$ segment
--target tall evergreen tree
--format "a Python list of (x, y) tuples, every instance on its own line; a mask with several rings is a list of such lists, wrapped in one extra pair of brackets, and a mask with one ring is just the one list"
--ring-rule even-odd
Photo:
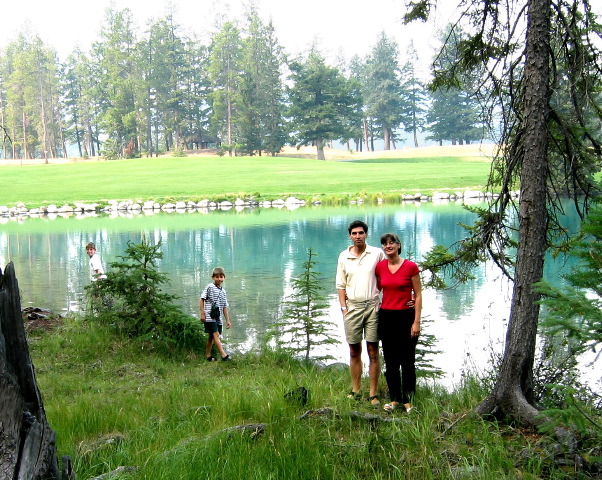
[(97, 72), (88, 55), (77, 49), (68, 56), (62, 70), (62, 83), (66, 134), (69, 141), (77, 145), (80, 156), (96, 156), (99, 151), (99, 128), (100, 102), (98, 97), (99, 83)]
[(10, 155), (10, 148), (11, 140), (9, 132), (7, 105), (7, 90), (6, 83), (8, 72), (7, 58), (3, 51), (0, 51), (0, 143), (2, 146), (0, 153), (0, 158), (8, 158)]
[(3, 73), (3, 83), (5, 90), (3, 97), (6, 105), (2, 112), (4, 125), (12, 141), (12, 157), (28, 158), (64, 155), (65, 148), (62, 135), (59, 96), (58, 60), (54, 51), (43, 43), (39, 37), (30, 38), (21, 33), (16, 41), (10, 43), (4, 52)]
[[(534, 285), (542, 279), (545, 253), (562, 231), (555, 217), (562, 207), (558, 201), (560, 191), (576, 198), (577, 193), (590, 193), (598, 188), (591, 175), (602, 166), (602, 139), (593, 119), (602, 119), (599, 93), (602, 73), (601, 52), (596, 40), (602, 30), (592, 12), (589, 0), (561, 0), (552, 7), (552, 0), (505, 0), (501, 2), (476, 1), (469, 4), (466, 14), (474, 33), (459, 42), (457, 60), (437, 73), (437, 84), (457, 85), (465, 78), (479, 79), (504, 120), (500, 143), (506, 146), (501, 149), (491, 176), (491, 183), (500, 189), (501, 195), (487, 208), (478, 211), (479, 219), (472, 229), (472, 236), (465, 240), (456, 256), (476, 260), (485, 251), (511, 276), (507, 247), (516, 246), (513, 295), (504, 354), (499, 374), (492, 391), (478, 407), (477, 413), (536, 427), (546, 420), (533, 404), (533, 368), (539, 316), (539, 293)], [(429, 0), (410, 1), (413, 8), (407, 18), (424, 18), (433, 2)], [(509, 217), (518, 219), (518, 244), (513, 242), (514, 223), (506, 222)], [(517, 183), (521, 187), (518, 206), (511, 194)], [(589, 204), (587, 195), (575, 203), (577, 210)], [(514, 27), (522, 23), (526, 25), (525, 31)], [(565, 100), (557, 103), (551, 100), (557, 96)], [(564, 74), (569, 81), (560, 81)]]
[(391, 144), (395, 139), (395, 130), (400, 127), (403, 119), (402, 92), (398, 59), (399, 54), (397, 44), (383, 32), (379, 37), (368, 58), (365, 67), (365, 80), (363, 94), (368, 116), (372, 118), (375, 126), (380, 130), (381, 137), (384, 141), (384, 150), (391, 150)]
[(428, 97), (425, 86), (419, 79), (416, 72), (417, 57), (417, 53), (412, 42), (408, 50), (408, 59), (401, 69), (402, 87), (402, 105), (404, 129), (406, 133), (410, 133), (415, 147), (419, 147), (418, 140), (418, 132), (423, 130), (425, 125), (426, 107)]
[(338, 70), (325, 64), (325, 60), (315, 48), (309, 52), (307, 59), (298, 59), (290, 64), (292, 85), (287, 89), (290, 103), (289, 114), (292, 120), (292, 125), (297, 146), (308, 145), (316, 145), (317, 155), (318, 160), (324, 160), (324, 146), (328, 141), (351, 138), (352, 134), (352, 126), (358, 117), (359, 107), (359, 93), (354, 82), (345, 78)]
[(248, 35), (244, 43), (243, 66), (243, 74), (241, 80), (241, 105), (240, 136), (241, 152), (252, 155), (256, 152), (261, 155), (262, 151), (274, 154), (280, 151), (286, 140), (284, 121), (284, 105), (283, 101), (284, 91), (281, 77), (281, 73), (284, 62), (283, 50), (276, 39), (274, 29), (271, 23), (265, 25), (259, 17), (256, 10), (252, 9), (248, 15)]
[(136, 155), (139, 151), (139, 142), (138, 107), (136, 91), (137, 82), (140, 78), (137, 68), (136, 49), (136, 38), (131, 10), (127, 9), (116, 11), (108, 8), (105, 17), (105, 23), (101, 30), (101, 40), (93, 45), (93, 60), (98, 64), (100, 73), (99, 94), (102, 98), (101, 109), (101, 126), (107, 138), (103, 145), (103, 151), (106, 158), (122, 158)]
[(195, 39), (187, 39), (185, 47), (185, 62), (187, 70), (183, 89), (185, 93), (184, 97), (186, 116), (185, 136), (187, 148), (205, 148), (213, 138), (209, 135), (210, 125), (210, 108), (208, 99), (210, 91), (210, 84), (207, 71), (209, 59), (208, 48)]
[(230, 155), (236, 150), (239, 134), (238, 116), (240, 111), (241, 95), (241, 72), (242, 41), (240, 31), (233, 22), (226, 22), (218, 33), (213, 37), (210, 49), (210, 57), (208, 70), (212, 88), (209, 98), (212, 110), (211, 117), (211, 126), (212, 132), (225, 143)]
[(367, 151), (373, 150), (373, 141), (374, 133), (371, 120), (367, 117), (365, 104), (363, 95), (365, 80), (365, 72), (364, 63), (358, 55), (354, 55), (349, 63), (348, 71), (349, 77), (358, 86), (359, 92), (359, 104), (361, 108), (358, 114), (357, 122), (351, 125), (351, 139), (355, 139), (355, 147), (356, 151), (363, 151), (364, 145)]
[[(464, 79), (463, 83), (439, 84), (436, 75), (432, 86), (431, 99), (432, 101), (427, 113), (428, 130), (431, 134), (426, 138), (439, 142), (450, 141), (453, 145), (467, 143), (483, 137), (480, 111), (475, 99), (479, 89), (478, 82), (470, 78)], [(439, 38), (443, 46), (433, 61), (433, 68), (435, 73), (446, 69), (458, 61), (459, 51), (459, 45), (467, 38), (467, 34), (460, 28), (448, 24), (442, 32)]]
[(164, 18), (157, 20), (150, 26), (147, 38), (143, 40), (138, 47), (140, 68), (144, 81), (137, 90), (137, 95), (145, 113), (144, 124), (145, 149), (150, 155), (155, 154), (160, 150), (181, 149), (185, 142), (183, 130), (186, 122), (185, 94), (186, 76), (189, 70), (186, 60), (185, 40), (178, 33), (179, 27), (170, 13)]
[(449, 141), (454, 145), (459, 144), (470, 143), (483, 137), (483, 129), (478, 127), (479, 114), (476, 104), (472, 101), (469, 93), (458, 88), (452, 87), (442, 87), (431, 93), (432, 102), (426, 116), (428, 124), (427, 128), (430, 133), (426, 138), (437, 141), (441, 145), (443, 141)]

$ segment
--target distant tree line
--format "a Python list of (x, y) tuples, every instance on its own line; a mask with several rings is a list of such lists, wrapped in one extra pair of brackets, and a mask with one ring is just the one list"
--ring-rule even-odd
[(170, 13), (150, 24), (140, 38), (136, 33), (132, 12), (128, 9), (108, 9), (97, 40), (87, 53), (77, 48), (61, 63), (56, 52), (38, 37), (21, 34), (0, 51), (0, 158), (33, 158), (66, 157), (70, 147), (81, 157), (101, 155), (108, 159), (158, 155), (165, 152), (218, 147), (223, 153), (245, 155), (277, 154), (284, 145), (315, 145), (319, 159), (323, 157), (323, 147), (336, 140), (355, 150), (374, 150), (374, 140), (383, 140), (385, 149), (396, 148), (401, 129), (410, 134), (413, 144), (418, 146), (418, 132), (428, 131), (427, 138), (438, 142), (467, 143), (482, 138), (483, 124), (474, 95), (457, 87), (430, 92), (416, 74), (416, 54), (412, 47), (402, 65), (397, 44), (382, 32), (367, 58), (356, 57), (338, 66), (329, 66), (316, 46), (298, 58), (290, 59), (278, 41), (271, 21), (266, 24), (252, 7), (242, 22), (224, 22), (207, 44), (185, 34)]

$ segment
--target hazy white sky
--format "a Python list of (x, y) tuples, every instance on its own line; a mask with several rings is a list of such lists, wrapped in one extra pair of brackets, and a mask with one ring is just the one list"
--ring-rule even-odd
[[(278, 38), (289, 54), (296, 54), (305, 51), (315, 39), (325, 55), (332, 59), (341, 53), (346, 59), (355, 54), (366, 55), (376, 42), (377, 37), (382, 30), (397, 40), (403, 56), (411, 38), (422, 56), (431, 56), (432, 48), (436, 45), (437, 27), (418, 23), (408, 26), (401, 25), (404, 0), (255, 0), (261, 17), (265, 21), (272, 19)], [(189, 32), (193, 32), (202, 37), (212, 30), (216, 15), (224, 15), (231, 20), (243, 18), (245, 0), (53, 0), (9, 0), (2, 7), (2, 28), (0, 32), (0, 47), (4, 46), (22, 31), (29, 31), (39, 34), (44, 41), (57, 49), (62, 60), (78, 45), (85, 51), (98, 36), (106, 8), (112, 6), (117, 9), (130, 8), (142, 34), (149, 19), (163, 16), (167, 10), (168, 1), (175, 6), (176, 20)], [(448, 20), (453, 10), (448, 6), (437, 13), (439, 26)], [(456, 3), (446, 0), (443, 4)]]

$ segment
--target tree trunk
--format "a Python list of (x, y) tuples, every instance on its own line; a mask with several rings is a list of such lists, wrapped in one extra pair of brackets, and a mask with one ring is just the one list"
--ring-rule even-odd
[(369, 139), (368, 128), (367, 119), (365, 118), (363, 118), (363, 128), (364, 140), (366, 147), (367, 151), (370, 151), (370, 146)]
[(23, 145), (22, 158), (27, 160), (28, 156), (27, 135), (27, 119), (24, 109), (22, 112), (23, 138)]
[(317, 160), (325, 160), (324, 147), (324, 141), (320, 139), (316, 141), (317, 155)]
[(19, 289), (12, 262), (7, 265), (4, 275), (0, 272), (0, 478), (4, 480), (42, 480), (59, 479), (59, 473), (55, 442), (55, 434), (47, 422), (39, 390), (37, 386), (33, 364), (30, 357), (22, 318)]
[(391, 132), (390, 128), (386, 125), (383, 125), (383, 134), (384, 146), (384, 150), (388, 150), (387, 151), (391, 149), (390, 144), (391, 136)]
[(542, 420), (537, 417), (537, 410), (532, 406), (533, 368), (539, 310), (538, 301), (539, 297), (532, 285), (542, 279), (546, 244), (546, 231), (548, 215), (546, 203), (547, 153), (548, 145), (547, 124), (549, 112), (549, 48), (551, 0), (530, 0), (528, 6), (527, 40), (524, 78), (525, 84), (523, 112), (524, 116), (524, 131), (519, 214), (519, 237), (512, 304), (504, 354), (498, 378), (493, 390), (476, 410), (482, 414), (513, 419), (524, 425), (537, 426)]

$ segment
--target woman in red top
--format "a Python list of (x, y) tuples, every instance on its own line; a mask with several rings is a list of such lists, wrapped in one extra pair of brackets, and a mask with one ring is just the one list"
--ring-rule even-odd
[(379, 288), (382, 292), (382, 304), (379, 312), (378, 331), (382, 344), (383, 354), (386, 366), (385, 376), (388, 386), (391, 402), (384, 406), (385, 411), (393, 411), (402, 403), (408, 413), (411, 409), (416, 386), (415, 352), (419, 334), (422, 303), (421, 286), (418, 266), (414, 262), (400, 257), (401, 243), (397, 235), (388, 232), (381, 237), (381, 245), (388, 258), (378, 263), (375, 270)]

